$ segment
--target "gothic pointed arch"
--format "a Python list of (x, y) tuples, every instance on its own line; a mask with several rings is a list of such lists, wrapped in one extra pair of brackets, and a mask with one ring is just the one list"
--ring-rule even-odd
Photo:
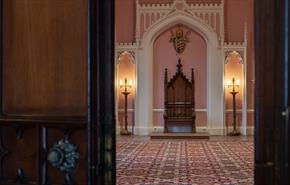
[[(207, 127), (215, 128), (222, 127), (223, 123), (223, 68), (222, 51), (220, 48), (220, 42), (218, 34), (201, 21), (193, 16), (181, 11), (177, 11), (170, 14), (146, 30), (141, 39), (139, 45), (139, 59), (137, 63), (137, 75), (138, 81), (137, 94), (138, 92), (137, 100), (138, 104), (136, 107), (136, 126), (140, 130), (136, 133), (149, 134), (152, 129), (153, 112), (152, 114), (153, 102), (153, 44), (156, 38), (163, 32), (173, 26), (178, 24), (182, 24), (195, 31), (203, 37), (206, 42), (207, 48), (207, 117), (208, 123)], [(222, 130), (218, 130), (216, 134), (222, 134)], [(215, 133), (214, 129), (211, 130)]]

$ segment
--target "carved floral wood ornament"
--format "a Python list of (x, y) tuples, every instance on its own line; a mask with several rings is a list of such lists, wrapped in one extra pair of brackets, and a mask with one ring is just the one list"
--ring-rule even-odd
[(171, 37), (169, 42), (172, 42), (174, 48), (177, 53), (178, 54), (182, 54), (184, 52), (186, 45), (187, 41), (188, 43), (189, 41), (188, 35), (190, 35), (190, 31), (187, 31), (185, 35), (184, 36), (183, 29), (179, 27), (178, 27), (175, 32), (175, 34), (173, 30), (171, 30)]
[(50, 149), (48, 154), (47, 159), (53, 167), (55, 167), (59, 169), (60, 171), (68, 173), (72, 172), (76, 167), (80, 158), (80, 155), (77, 150), (77, 147), (69, 142), (68, 140), (60, 140)]

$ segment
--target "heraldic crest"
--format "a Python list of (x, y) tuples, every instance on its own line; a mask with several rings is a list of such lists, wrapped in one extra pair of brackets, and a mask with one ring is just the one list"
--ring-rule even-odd
[(188, 36), (190, 33), (190, 31), (187, 31), (185, 35), (183, 32), (183, 29), (180, 27), (178, 27), (175, 32), (175, 34), (173, 30), (171, 30), (171, 37), (169, 42), (172, 42), (174, 48), (177, 53), (178, 54), (182, 54), (184, 52), (186, 45), (187, 42), (189, 42)]

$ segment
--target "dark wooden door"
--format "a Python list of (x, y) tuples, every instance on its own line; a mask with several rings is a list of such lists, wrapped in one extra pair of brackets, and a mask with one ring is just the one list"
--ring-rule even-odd
[(63, 184), (91, 185), (100, 184), (114, 184), (115, 174), (114, 140), (115, 126), (114, 108), (113, 61), (112, 55), (114, 47), (113, 37), (114, 15), (114, 4), (110, 1), (100, 2), (93, 0), (0, 0), (0, 27), (0, 77), (0, 178), (0, 184), (39, 184), (43, 185), (54, 184), (58, 185)]
[(255, 35), (256, 81), (255, 88), (256, 88), (255, 125), (255, 184), (259, 185), (272, 184), (282, 185), (290, 183), (289, 166), (289, 45), (289, 4), (288, 0), (275, 1), (269, 0), (255, 0)]

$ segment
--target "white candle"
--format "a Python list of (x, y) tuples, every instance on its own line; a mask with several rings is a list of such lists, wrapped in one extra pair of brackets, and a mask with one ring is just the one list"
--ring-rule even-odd
[(239, 87), (240, 83), (240, 80), (238, 78), (237, 80), (237, 84)]

